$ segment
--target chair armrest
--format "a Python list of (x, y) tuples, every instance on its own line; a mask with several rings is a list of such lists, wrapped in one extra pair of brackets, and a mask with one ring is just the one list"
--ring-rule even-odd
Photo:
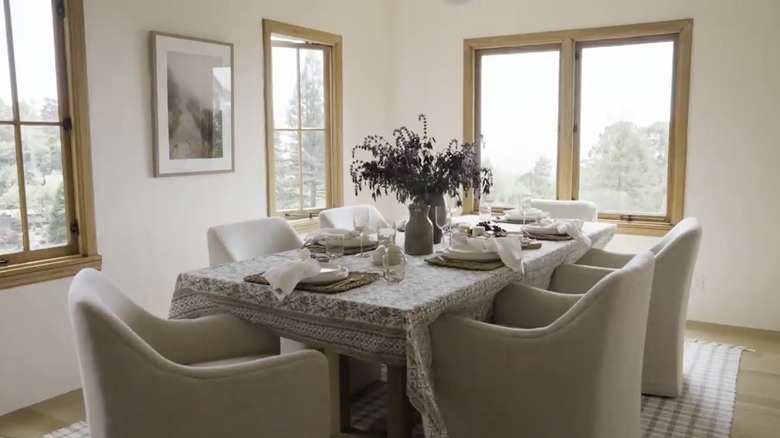
[(538, 328), (550, 325), (565, 313), (580, 299), (580, 295), (562, 294), (516, 283), (512, 283), (496, 295), (494, 306), (494, 312), (496, 324), (519, 328)]
[(550, 284), (550, 290), (556, 292), (564, 294), (584, 294), (610, 273), (617, 271), (615, 269), (578, 265), (565, 264), (556, 268), (553, 274)]
[(625, 266), (635, 255), (616, 253), (594, 248), (589, 250), (586, 254), (574, 263), (578, 265), (585, 265), (597, 267), (601, 267), (615, 269), (619, 269)]
[(278, 336), (269, 330), (242, 320), (230, 314), (219, 314), (194, 319), (172, 320), (158, 320), (160, 325), (142, 336), (148, 343), (163, 356), (174, 362), (184, 365), (258, 354), (278, 354), (280, 350)]

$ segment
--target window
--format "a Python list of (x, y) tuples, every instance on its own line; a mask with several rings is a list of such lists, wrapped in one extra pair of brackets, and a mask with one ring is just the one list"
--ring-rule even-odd
[(94, 236), (90, 179), (86, 95), (86, 85), (76, 72), (84, 72), (83, 14), (81, 1), (33, 0), (3, 0), (0, 10), (0, 153), (0, 276), (0, 288), (69, 275), (82, 267), (99, 265)]
[(495, 189), (488, 199), (500, 208), (517, 206), (524, 196), (552, 199), (588, 199), (599, 205), (601, 220), (617, 222), (622, 233), (661, 234), (682, 218), (683, 206), (692, 20), (679, 21), (467, 40), (464, 83), (465, 137), (470, 138), (481, 135), (485, 143), (481, 156), (482, 164), (494, 171)]
[(342, 146), (341, 141), (341, 37), (272, 21), (264, 20), (267, 154), (267, 171), (269, 214), (293, 219), (313, 216), (321, 210), (341, 205)]

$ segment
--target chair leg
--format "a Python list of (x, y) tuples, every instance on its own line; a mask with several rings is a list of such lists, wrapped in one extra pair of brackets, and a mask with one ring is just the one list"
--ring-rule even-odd
[(348, 432), (351, 428), (351, 413), (349, 383), (349, 357), (328, 351), (326, 351), (326, 355), (329, 365), (329, 374), (331, 390), (331, 436), (338, 436), (343, 433)]
[(412, 434), (412, 417), (413, 409), (409, 400), (406, 394), (407, 374), (407, 368), (403, 366), (388, 365), (388, 378), (387, 387), (388, 417), (387, 422), (388, 438), (411, 438)]

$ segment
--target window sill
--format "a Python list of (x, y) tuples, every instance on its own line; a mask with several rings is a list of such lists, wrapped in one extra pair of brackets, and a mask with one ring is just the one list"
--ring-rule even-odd
[(70, 277), (74, 275), (82, 269), (87, 268), (91, 268), (100, 269), (102, 265), (102, 257), (98, 255), (90, 256), (83, 256), (77, 255), (20, 264), (0, 268), (0, 289), (5, 289), (63, 278)]
[(319, 229), (319, 218), (313, 218), (311, 219), (307, 218), (302, 219), (297, 219), (289, 220), (288, 223), (295, 229), (297, 233), (301, 235), (305, 235), (315, 230)]
[(628, 235), (662, 237), (674, 226), (670, 223), (639, 221), (626, 221), (614, 220), (600, 219), (599, 222), (613, 224), (617, 225), (617, 234)]

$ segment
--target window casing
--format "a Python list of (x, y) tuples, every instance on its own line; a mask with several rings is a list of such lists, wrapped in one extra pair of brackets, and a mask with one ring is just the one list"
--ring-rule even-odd
[(68, 276), (85, 267), (101, 267), (95, 237), (89, 137), (83, 9), (82, 0), (0, 0), (4, 41), (0, 42), (0, 100), (0, 170), (3, 174), (0, 216), (0, 289)]
[[(692, 20), (675, 21), (511, 36), (493, 37), (466, 40), (464, 47), (464, 138), (471, 139), (482, 134), (488, 149), (491, 143), (487, 133), (483, 133), (481, 75), (487, 57), (504, 54), (530, 54), (540, 52), (559, 53), (557, 109), (557, 150), (547, 155), (555, 155), (553, 180), (556, 199), (580, 199), (584, 195), (592, 197), (599, 191), (586, 178), (599, 174), (593, 164), (595, 155), (587, 153), (601, 137), (583, 134), (583, 128), (593, 131), (592, 114), (599, 107), (587, 103), (594, 100), (592, 90), (608, 90), (610, 85), (598, 84), (599, 68), (603, 74), (608, 74), (608, 63), (599, 63), (597, 54), (619, 57), (623, 50), (633, 50), (640, 61), (645, 52), (668, 51), (670, 78), (650, 77), (662, 91), (668, 84), (668, 120), (652, 126), (631, 123), (600, 126), (602, 135), (616, 134), (620, 145), (628, 138), (636, 139), (635, 131), (641, 130), (643, 137), (636, 142), (648, 142), (651, 136), (656, 146), (668, 143), (665, 153), (652, 158), (658, 162), (652, 164), (649, 156), (644, 162), (630, 164), (641, 169), (655, 165), (655, 173), (643, 181), (648, 188), (653, 178), (664, 178), (657, 184), (664, 193), (651, 193), (653, 199), (643, 204), (632, 201), (631, 196), (640, 197), (633, 190), (621, 194), (623, 203), (603, 194), (599, 214), (600, 220), (617, 223), (622, 233), (661, 235), (683, 217), (688, 102), (692, 35)], [(467, 193), (467, 207), (477, 209), (479, 200)], [(522, 145), (518, 145), (517, 157), (523, 157)], [(662, 108), (654, 114), (664, 114), (663, 101), (657, 107)], [(667, 59), (662, 52), (657, 59)], [(583, 108), (583, 95), (587, 104)]]
[[(334, 35), (264, 19), (266, 131), (268, 206), (269, 215), (285, 217), (291, 220), (314, 219), (320, 210), (342, 205), (342, 190), (341, 73), (341, 36)], [(296, 228), (308, 227), (309, 223), (297, 223)]]

